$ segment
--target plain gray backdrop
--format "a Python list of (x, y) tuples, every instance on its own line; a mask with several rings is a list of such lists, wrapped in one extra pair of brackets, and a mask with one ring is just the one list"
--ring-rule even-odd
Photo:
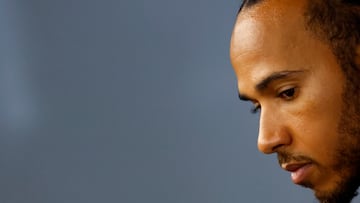
[(294, 203), (315, 202), (311, 191), (296, 186), (291, 183), (290, 174), (281, 170), (274, 155), (262, 155), (256, 148), (258, 115), (250, 114), (250, 104), (240, 102), (237, 97), (236, 80), (229, 61), (229, 41), (240, 0), (152, 0), (102, 0), (0, 0), (0, 166), (0, 203), (210, 203)]

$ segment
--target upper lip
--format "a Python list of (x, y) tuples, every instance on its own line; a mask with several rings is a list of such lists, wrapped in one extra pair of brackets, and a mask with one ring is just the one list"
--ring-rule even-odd
[(280, 165), (282, 166), (281, 167), (285, 170), (290, 172), (294, 172), (303, 167), (306, 165), (310, 164), (308, 163), (285, 163)]

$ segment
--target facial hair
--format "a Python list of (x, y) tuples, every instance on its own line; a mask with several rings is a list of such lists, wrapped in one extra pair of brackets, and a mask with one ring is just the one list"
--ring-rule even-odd
[[(332, 167), (333, 171), (341, 177), (332, 191), (316, 191), (315, 195), (319, 202), (320, 203), (350, 203), (353, 198), (357, 195), (357, 190), (360, 185), (360, 79), (359, 75), (356, 75), (359, 79), (350, 80), (349, 77), (344, 86), (344, 92), (342, 96), (342, 110), (338, 125), (338, 133), (339, 137), (338, 144), (338, 149), (335, 149), (334, 163)], [(318, 164), (316, 161), (307, 156), (291, 154), (285, 151), (278, 151), (277, 153), (279, 164), (288, 163), (292, 161), (313, 163), (314, 164)], [(313, 188), (312, 182), (299, 183), (304, 187)]]
[(340, 180), (332, 191), (325, 192), (314, 194), (320, 203), (350, 203), (353, 198), (358, 194), (357, 190), (360, 185), (360, 93), (359, 95), (360, 87), (360, 83), (359, 74), (356, 70), (357, 73), (347, 77), (346, 83), (344, 86), (344, 91), (342, 97), (342, 112), (338, 126), (339, 142), (339, 147), (336, 151), (334, 170), (338, 173), (341, 179)]

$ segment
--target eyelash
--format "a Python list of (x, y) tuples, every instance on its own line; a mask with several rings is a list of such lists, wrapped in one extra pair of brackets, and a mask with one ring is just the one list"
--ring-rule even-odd
[(255, 114), (259, 112), (258, 111), (262, 108), (261, 107), (259, 103), (257, 103), (254, 105), (255, 106), (251, 108), (251, 113)]
[(289, 100), (287, 101), (294, 99), (295, 95), (296, 97), (297, 92), (297, 88), (293, 87), (288, 89), (287, 89), (279, 93), (278, 96), (279, 97), (285, 100)]
[[(278, 98), (279, 97), (283, 99), (288, 101), (293, 100), (297, 93), (297, 88), (293, 87), (294, 88), (290, 88), (283, 91), (278, 94)], [(253, 108), (251, 108), (251, 113), (255, 114), (259, 112), (260, 109), (261, 111), (261, 105), (259, 103), (255, 103)]]

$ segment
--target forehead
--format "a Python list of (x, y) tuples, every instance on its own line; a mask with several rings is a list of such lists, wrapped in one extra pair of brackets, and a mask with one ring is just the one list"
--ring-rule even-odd
[[(251, 80), (256, 81), (272, 72), (286, 68), (290, 70), (297, 67), (288, 65), (299, 63), (301, 59), (297, 58), (296, 55), (303, 54), (298, 52), (309, 45), (309, 33), (306, 31), (304, 21), (304, 13), (307, 0), (289, 1), (291, 0), (266, 0), (241, 11), (237, 19), (233, 32), (230, 49), (230, 57), (235, 71), (238, 78), (239, 84), (246, 79), (247, 83)], [(271, 69), (263, 67), (272, 63)]]
[(245, 49), (251, 47), (258, 47), (264, 44), (265, 40), (271, 38), (283, 43), (281, 39), (286, 36), (286, 39), (293, 38), (296, 33), (299, 29), (305, 29), (304, 24), (304, 5), (298, 3), (302, 1), (294, 1), (295, 3), (289, 3), (290, 1), (281, 1), (267, 0), (269, 1), (264, 1), (240, 12), (237, 18), (232, 35), (231, 48), (236, 49), (244, 48)]

